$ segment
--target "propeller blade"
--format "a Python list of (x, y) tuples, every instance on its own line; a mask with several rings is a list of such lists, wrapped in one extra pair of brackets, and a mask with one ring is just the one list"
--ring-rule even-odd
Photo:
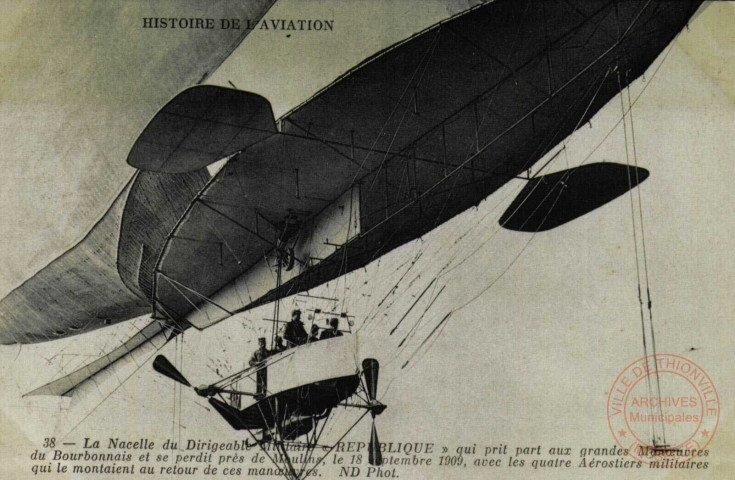
[(166, 357), (162, 355), (158, 355), (154, 360), (153, 365), (154, 370), (161, 374), (178, 382), (188, 387), (192, 386), (186, 379)]
[(365, 379), (368, 398), (371, 402), (376, 399), (378, 378), (379, 374), (379, 362), (375, 359), (367, 358), (362, 361), (363, 373)]
[(372, 424), (371, 436), (369, 446), (369, 464), (375, 466), (379, 466), (383, 464), (382, 455), (378, 438), (377, 432), (374, 420)]

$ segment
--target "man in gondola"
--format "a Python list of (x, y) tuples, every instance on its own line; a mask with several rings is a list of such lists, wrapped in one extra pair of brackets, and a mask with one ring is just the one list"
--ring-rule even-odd
[(297, 309), (292, 311), (291, 320), (286, 325), (283, 337), (286, 342), (287, 348), (301, 345), (307, 342), (308, 336), (300, 317), (301, 317), (301, 311)]
[(344, 334), (338, 329), (339, 325), (339, 321), (338, 318), (331, 318), (329, 323), (331, 328), (325, 330), (321, 333), (320, 340), (341, 336)]
[(311, 331), (308, 338), (308, 343), (311, 343), (319, 340), (319, 328), (316, 324), (312, 324), (311, 329)]
[(254, 397), (256, 400), (260, 400), (265, 397), (267, 389), (267, 369), (264, 365), (266, 360), (270, 353), (266, 348), (266, 339), (263, 337), (258, 338), (259, 348), (254, 352), (249, 361), (249, 365), (256, 368), (260, 367), (256, 374), (256, 393)]
[(280, 336), (276, 336), (275, 344), (271, 352), (271, 354), (279, 353), (287, 348), (285, 344), (283, 342), (283, 338)]

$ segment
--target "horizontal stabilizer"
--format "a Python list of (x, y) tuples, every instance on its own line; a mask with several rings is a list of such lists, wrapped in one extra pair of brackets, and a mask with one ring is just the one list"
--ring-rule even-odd
[(205, 85), (189, 88), (175, 97), (157, 113), (139, 137), (130, 152), (127, 161), (131, 166), (144, 170), (168, 173), (182, 173), (197, 170), (254, 144), (276, 132), (275, 120), (269, 101), (256, 94), (227, 88)]
[(122, 358), (147, 342), (159, 337), (163, 333), (171, 329), (159, 321), (153, 321), (121, 345), (109, 353), (63, 377), (42, 386), (24, 395), (24, 396), (43, 395), (63, 396), (68, 394), (79, 385)]
[(576, 219), (602, 206), (627, 192), (649, 177), (649, 172), (643, 168), (631, 167), (614, 163), (594, 163), (567, 170), (533, 178), (529, 180), (523, 189), (500, 218), (499, 222), (502, 227), (511, 230), (527, 232), (546, 231)]

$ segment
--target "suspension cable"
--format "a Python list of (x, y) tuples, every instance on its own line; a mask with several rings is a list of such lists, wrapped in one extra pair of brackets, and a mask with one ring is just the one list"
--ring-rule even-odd
[[(644, 360), (646, 363), (646, 371), (648, 368), (648, 346), (645, 323), (645, 317), (642, 296), (640, 262), (639, 258), (635, 210), (634, 205), (632, 180), (630, 171), (631, 167), (629, 155), (627, 126), (625, 118), (627, 114), (625, 108), (623, 98), (623, 90), (620, 77), (619, 65), (616, 73), (620, 95), (619, 94), (622, 116), (622, 123), (624, 135), (626, 164), (631, 214), (636, 271), (637, 291), (640, 315), (641, 326), (644, 354)], [(650, 375), (646, 375), (646, 380), (649, 397), (653, 397), (653, 389), (650, 378)], [(651, 422), (651, 434), (655, 444), (656, 441), (654, 422)], [(652, 408), (649, 404), (649, 410), (652, 416), (654, 414)]]
[[(641, 234), (644, 271), (647, 301), (647, 306), (651, 336), (651, 344), (654, 360), (654, 373), (656, 381), (656, 388), (659, 400), (661, 395), (660, 380), (656, 358), (657, 352), (655, 340), (655, 333), (652, 312), (652, 300), (651, 296), (647, 260), (647, 253), (645, 237), (645, 229), (644, 227), (641, 188), (637, 188), (639, 219)], [(631, 138), (633, 153), (633, 157), (635, 168), (636, 184), (640, 185), (638, 168), (637, 151), (634, 129), (633, 113), (630, 92), (630, 85), (628, 81), (627, 91), (628, 103), (628, 110), (630, 119), (631, 133)], [(665, 426), (663, 422), (661, 424), (663, 444), (666, 444), (665, 430)], [(663, 416), (661, 401), (658, 406), (660, 418)]]

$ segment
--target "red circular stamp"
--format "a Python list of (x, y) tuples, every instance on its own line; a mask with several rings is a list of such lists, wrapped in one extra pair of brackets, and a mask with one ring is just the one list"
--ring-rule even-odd
[(720, 403), (716, 388), (707, 373), (697, 364), (682, 356), (670, 354), (657, 354), (641, 358), (627, 366), (615, 380), (607, 399), (607, 417), (610, 430), (619, 446), (631, 456), (645, 463), (665, 467), (709, 455), (705, 449), (717, 429), (720, 413)]

